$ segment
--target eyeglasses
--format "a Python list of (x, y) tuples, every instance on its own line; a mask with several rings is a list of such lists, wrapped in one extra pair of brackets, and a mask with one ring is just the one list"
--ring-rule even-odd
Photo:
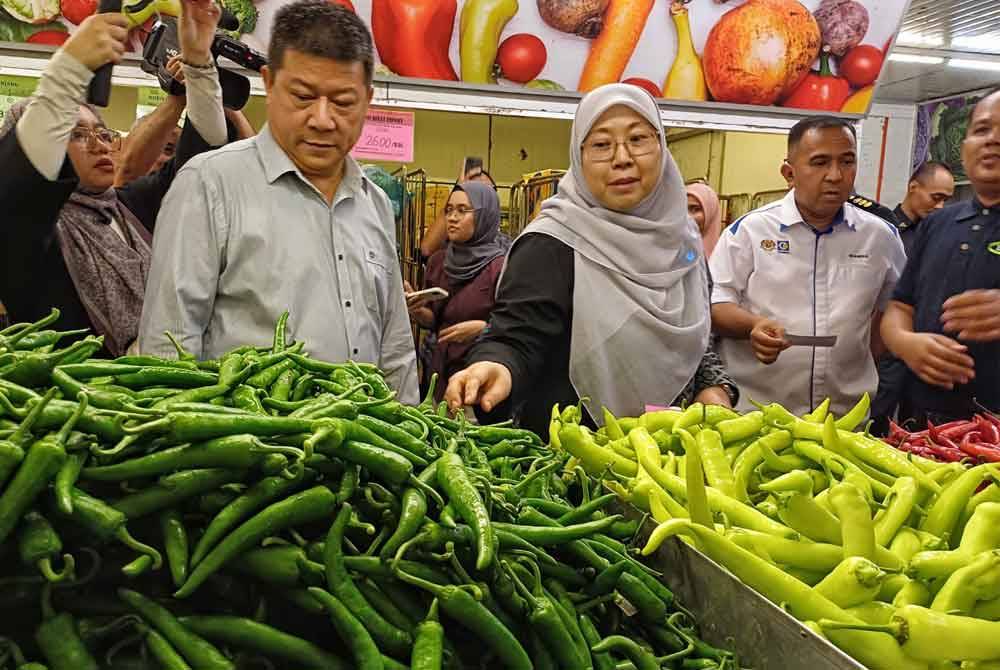
[(462, 206), (454, 207), (447, 205), (444, 211), (445, 216), (448, 217), (456, 213), (459, 217), (463, 217), (467, 215), (476, 212), (474, 208)]
[(598, 162), (612, 161), (619, 145), (624, 145), (630, 156), (635, 158), (653, 153), (659, 146), (658, 137), (651, 133), (639, 132), (631, 134), (625, 141), (614, 140), (607, 138), (599, 138), (586, 141), (582, 147), (585, 157), (590, 160)]
[(113, 151), (117, 151), (121, 149), (122, 143), (122, 135), (115, 131), (105, 128), (92, 129), (82, 127), (78, 127), (73, 129), (70, 136), (70, 141), (79, 144), (84, 144), (88, 151), (96, 150), (98, 141), (108, 146)]

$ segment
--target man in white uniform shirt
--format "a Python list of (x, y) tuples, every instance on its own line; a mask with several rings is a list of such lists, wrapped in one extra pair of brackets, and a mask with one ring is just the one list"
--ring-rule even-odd
[[(712, 296), (713, 330), (721, 336), (720, 353), (741, 390), (740, 409), (750, 409), (750, 400), (780, 403), (795, 414), (803, 414), (830, 396), (834, 413), (842, 413), (851, 407), (864, 392), (874, 393), (878, 383), (874, 354), (881, 346), (877, 338), (878, 323), (905, 265), (905, 253), (896, 228), (885, 220), (847, 201), (854, 189), (857, 159), (856, 132), (848, 122), (832, 117), (811, 117), (799, 122), (790, 132), (787, 158), (782, 167), (782, 175), (795, 186), (784, 199), (749, 213), (725, 230), (709, 263), (715, 284)], [(787, 335), (837, 337), (834, 347), (791, 346)]]

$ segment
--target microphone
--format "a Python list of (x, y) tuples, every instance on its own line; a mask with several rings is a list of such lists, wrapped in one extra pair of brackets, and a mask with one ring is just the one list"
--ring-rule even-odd
[(234, 14), (224, 7), (221, 7), (221, 15), (219, 25), (220, 30), (235, 31), (239, 29), (239, 21)]
[[(87, 98), (88, 102), (96, 106), (104, 108), (108, 107), (111, 90), (111, 80), (113, 67), (111, 63), (107, 63), (96, 70), (94, 76), (89, 85)], [(122, 8), (122, 0), (101, 0), (98, 9), (98, 13), (113, 13), (120, 12)]]

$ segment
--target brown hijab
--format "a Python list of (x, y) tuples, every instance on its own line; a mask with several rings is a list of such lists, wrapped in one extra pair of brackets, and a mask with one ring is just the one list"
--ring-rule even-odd
[[(78, 187), (61, 210), (56, 221), (56, 237), (68, 271), (87, 314), (96, 331), (105, 337), (105, 345), (114, 356), (122, 355), (137, 337), (147, 276), (151, 260), (152, 235), (119, 199), (114, 188), (96, 194)], [(9, 109), (0, 128), (0, 138), (12, 131), (30, 103), (30, 99), (16, 104)], [(112, 221), (118, 222), (121, 235), (112, 228)]]

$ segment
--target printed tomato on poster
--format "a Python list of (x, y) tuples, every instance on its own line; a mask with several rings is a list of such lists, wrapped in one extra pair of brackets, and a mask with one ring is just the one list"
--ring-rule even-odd
[[(807, 77), (821, 74), (819, 56), (824, 46), (830, 47), (830, 75), (848, 83), (847, 96), (819, 97), (807, 109), (830, 109), (877, 82), (885, 61), (885, 48), (897, 34), (908, 0), (612, 0), (328, 0), (353, 10), (374, 32), (378, 74), (449, 80), (462, 84), (462, 72), (477, 73), (478, 81), (465, 84), (486, 90), (495, 86), (541, 94), (554, 90), (579, 91), (608, 83), (629, 81), (695, 105), (709, 103), (762, 106), (785, 106), (789, 99), (801, 106), (802, 96), (792, 96)], [(276, 12), (291, 0), (258, 0), (256, 30), (241, 37), (250, 46), (265, 53)], [(23, 17), (23, 22), (0, 12), (0, 39), (24, 42), (39, 30), (37, 17)], [(65, 0), (68, 11), (54, 19), (53, 25), (73, 31), (77, 20), (89, 10), (89, 0)], [(493, 64), (493, 76), (482, 76)], [(531, 84), (546, 81), (544, 89)], [(3, 6), (16, 0), (0, 0)]]

